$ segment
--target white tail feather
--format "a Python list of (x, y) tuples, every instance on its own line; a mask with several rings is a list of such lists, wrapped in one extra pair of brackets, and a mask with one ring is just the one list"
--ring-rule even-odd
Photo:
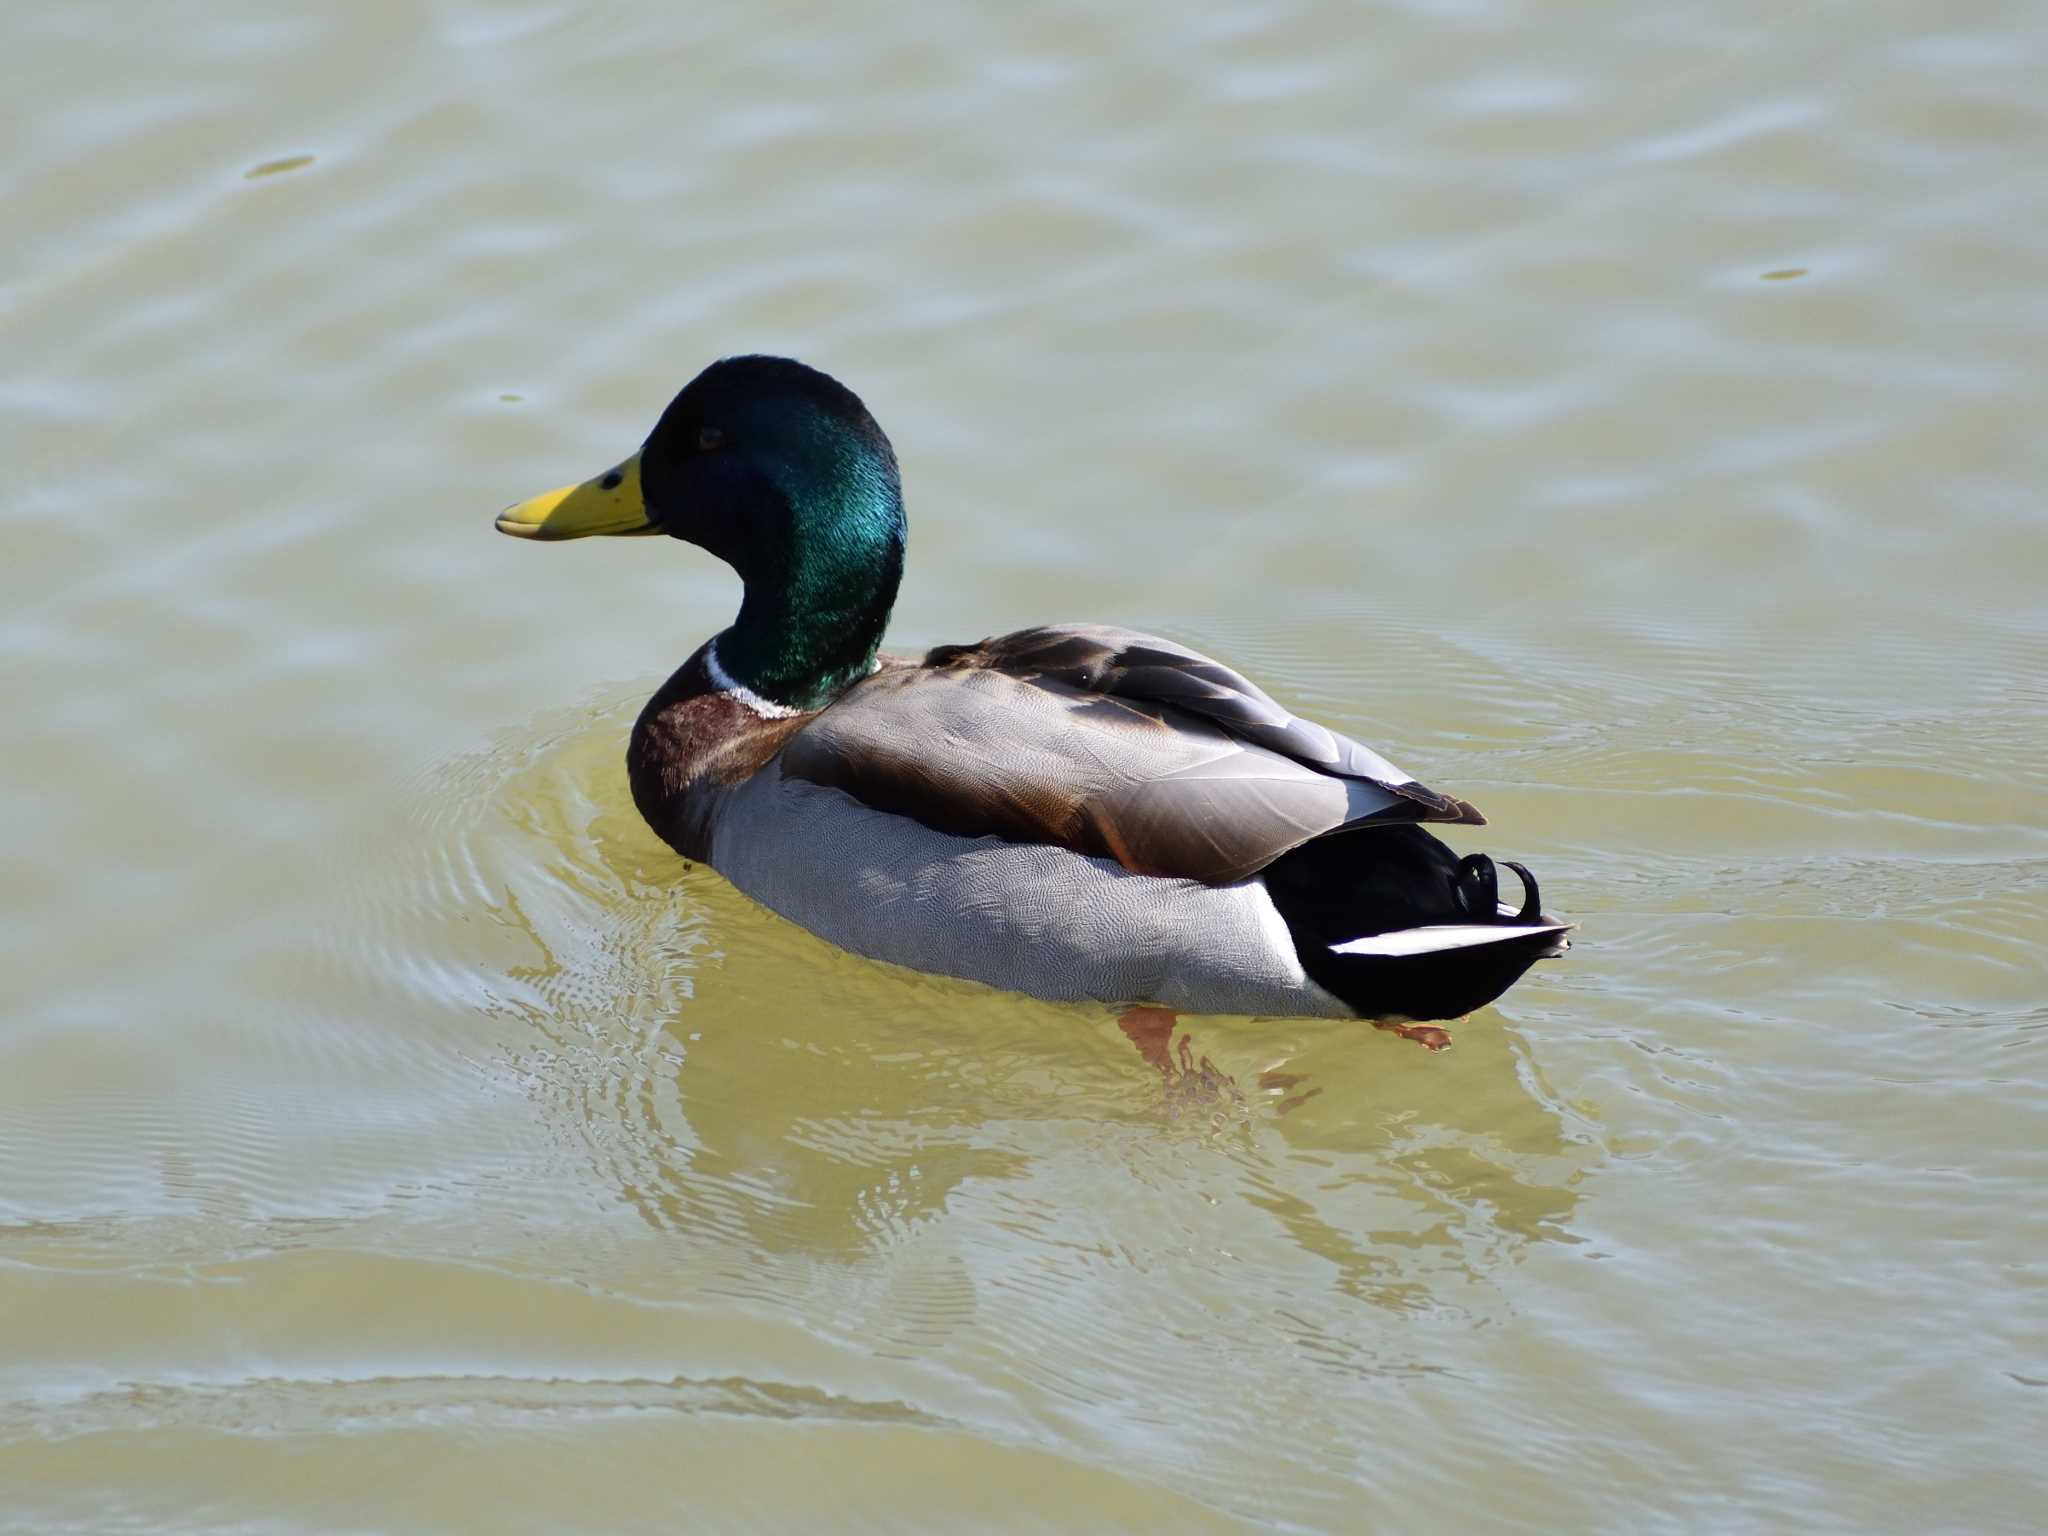
[(1430, 925), (1362, 937), (1329, 947), (1332, 953), (1399, 957), (1479, 946), (1545, 934), (1563, 935), (1574, 925), (1551, 922), (1528, 925), (1496, 924), (1464, 924)]

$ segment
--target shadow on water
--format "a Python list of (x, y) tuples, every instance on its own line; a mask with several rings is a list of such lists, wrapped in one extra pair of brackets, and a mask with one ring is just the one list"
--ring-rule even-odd
[(500, 1068), (545, 1105), (552, 1132), (581, 1144), (608, 1184), (651, 1226), (684, 1238), (741, 1290), (758, 1295), (777, 1261), (855, 1260), (902, 1244), (955, 1207), (1027, 1201), (1007, 1229), (1055, 1245), (1082, 1240), (1134, 1255), (1192, 1234), (1160, 1216), (1189, 1201), (1239, 1209), (1211, 1235), (1232, 1244), (1249, 1223), (1327, 1275), (1339, 1293), (1389, 1306), (1472, 1305), (1468, 1283), (1530, 1242), (1566, 1236), (1578, 1177), (1591, 1158), (1497, 1013), (1481, 1013), (1441, 1058), (1361, 1026), (1310, 1020), (1163, 1019), (1035, 1002), (855, 960), (752, 905), (708, 869), (686, 866), (638, 820), (618, 762), (639, 689), (623, 689), (590, 708), (549, 719), (435, 775), (423, 789), (417, 848), (480, 970), (483, 1007), (526, 1028), (507, 1040)]

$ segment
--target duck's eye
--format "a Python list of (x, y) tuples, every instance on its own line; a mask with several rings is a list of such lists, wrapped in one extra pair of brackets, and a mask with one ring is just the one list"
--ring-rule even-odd
[(723, 447), (726, 441), (725, 433), (720, 428), (713, 426), (700, 427), (697, 439), (697, 446), (702, 451), (711, 451)]

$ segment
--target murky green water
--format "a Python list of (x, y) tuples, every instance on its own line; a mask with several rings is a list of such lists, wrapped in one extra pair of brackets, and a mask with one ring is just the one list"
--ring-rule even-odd
[[(2048, 1396), (2048, 962), (2048, 304), (2048, 12), (2019, 2), (1942, 5), (1727, 5), (600, 9), (487, 5), (15, 7), (0, 17), (0, 453), (0, 718), (0, 1528), (30, 1530), (1362, 1529), (2024, 1531), (2042, 1523)], [(1105, 1010), (1054, 1008), (878, 969), (831, 952), (672, 856), (633, 815), (619, 757), (638, 700), (737, 603), (728, 572), (663, 540), (534, 551), (490, 531), (506, 501), (614, 462), (703, 361), (748, 349), (790, 351), (847, 379), (897, 440), (914, 529), (898, 646), (1071, 617), (1135, 623), (1204, 647), (1489, 812), (1484, 846), (1530, 863), (1582, 939), (1433, 1056), (1369, 1028), (1193, 1020), (1187, 1064), (1151, 1065)]]

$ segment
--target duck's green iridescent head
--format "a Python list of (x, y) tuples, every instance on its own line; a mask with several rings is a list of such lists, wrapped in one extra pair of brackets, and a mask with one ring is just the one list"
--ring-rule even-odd
[(907, 533), (897, 462), (887, 438), (857, 397), (832, 378), (791, 359), (747, 355), (713, 363), (675, 397), (637, 454), (604, 475), (509, 508), (496, 519), (499, 530), (525, 539), (554, 540), (600, 535), (667, 533), (711, 551), (739, 572), (746, 589), (740, 616), (717, 640), (717, 660), (733, 679), (773, 703), (800, 709), (820, 707), (849, 682), (870, 670), (901, 578)]

